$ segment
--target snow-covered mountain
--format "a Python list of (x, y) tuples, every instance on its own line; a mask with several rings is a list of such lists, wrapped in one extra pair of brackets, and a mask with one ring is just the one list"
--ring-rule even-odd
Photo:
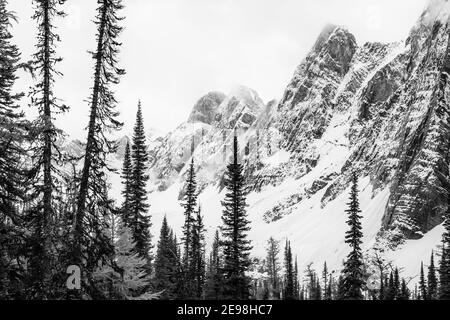
[[(344, 212), (348, 196), (350, 174), (355, 170), (360, 178), (360, 196), (363, 220), (364, 247), (369, 257), (374, 247), (385, 250), (385, 255), (403, 269), (405, 276), (417, 276), (421, 260), (428, 261), (431, 252), (440, 242), (442, 215), (447, 206), (442, 183), (449, 175), (450, 130), (448, 126), (449, 116), (445, 109), (450, 97), (449, 71), (450, 65), (449, 36), (450, 3), (446, 0), (432, 0), (404, 42), (394, 43), (371, 43), (359, 44), (350, 31), (343, 27), (331, 25), (325, 27), (310, 52), (300, 63), (279, 102), (274, 100), (265, 104), (254, 90), (241, 86), (228, 93), (211, 92), (200, 98), (187, 121), (163, 137), (152, 137), (149, 148), (151, 185), (149, 189), (153, 226), (152, 233), (157, 237), (163, 216), (167, 215), (169, 223), (176, 230), (181, 230), (183, 216), (180, 204), (188, 164), (194, 156), (200, 191), (200, 200), (210, 237), (221, 222), (222, 178), (225, 167), (230, 158), (232, 137), (236, 131), (239, 138), (241, 160), (244, 164), (249, 190), (248, 211), (252, 226), (251, 235), (254, 256), (263, 256), (266, 240), (271, 236), (281, 240), (288, 237), (299, 260), (300, 269), (312, 261), (318, 269), (325, 260), (331, 268), (338, 269), (348, 250), (344, 242), (346, 216)], [(117, 177), (112, 177), (112, 192), (120, 200), (120, 184)], [(120, 153), (113, 162), (120, 168)]]

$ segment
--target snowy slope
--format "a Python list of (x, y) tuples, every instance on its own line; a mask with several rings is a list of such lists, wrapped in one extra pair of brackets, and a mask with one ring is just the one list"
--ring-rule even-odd
[[(449, 28), (446, 23), (450, 14), (447, 0), (432, 0), (404, 42), (386, 44), (378, 43), (358, 44), (354, 36), (345, 28), (331, 25), (326, 27), (309, 53), (300, 63), (280, 100), (264, 103), (253, 89), (238, 87), (227, 94), (212, 92), (199, 99), (187, 121), (165, 136), (152, 139), (149, 146), (151, 183), (149, 187), (150, 213), (153, 224), (152, 233), (157, 239), (162, 219), (166, 214), (171, 226), (179, 233), (184, 219), (179, 200), (182, 196), (187, 165), (194, 156), (200, 193), (199, 197), (208, 230), (208, 248), (212, 234), (221, 223), (222, 177), (231, 155), (231, 143), (234, 133), (238, 135), (240, 150), (239, 156), (244, 165), (249, 191), (248, 212), (253, 227), (249, 235), (253, 243), (253, 256), (263, 257), (265, 244), (270, 236), (280, 240), (290, 239), (301, 269), (312, 262), (318, 270), (325, 261), (331, 269), (338, 270), (348, 250), (344, 242), (346, 216), (344, 212), (348, 196), (350, 174), (355, 171), (360, 178), (360, 199), (363, 219), (364, 249), (369, 257), (374, 247), (382, 246), (386, 251), (385, 257), (403, 269), (403, 276), (414, 278), (419, 273), (420, 261), (428, 261), (431, 251), (439, 245), (442, 229), (442, 213), (446, 206), (441, 190), (440, 176), (448, 177), (450, 131), (443, 126), (447, 119), (443, 110), (450, 93), (447, 77), (450, 71)], [(120, 203), (120, 178), (113, 174), (111, 193)], [(117, 168), (121, 167), (120, 154), (110, 160)]]

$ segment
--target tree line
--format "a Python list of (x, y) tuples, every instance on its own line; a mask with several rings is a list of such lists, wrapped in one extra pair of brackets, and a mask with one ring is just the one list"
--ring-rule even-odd
[[(7, 0), (0, 0), (0, 299), (279, 299), (350, 300), (371, 299), (390, 300), (450, 298), (450, 212), (445, 215), (443, 242), (439, 268), (435, 268), (432, 255), (426, 279), (422, 265), (419, 287), (411, 293), (405, 279), (400, 279), (399, 268), (392, 268), (390, 273), (381, 270), (379, 288), (369, 291), (362, 247), (362, 230), (358, 194), (357, 174), (352, 174), (350, 199), (347, 210), (349, 228), (345, 235), (345, 243), (351, 248), (339, 276), (329, 271), (325, 263), (320, 277), (309, 264), (302, 278), (289, 239), (285, 243), (283, 265), (279, 262), (280, 243), (271, 237), (268, 241), (267, 256), (261, 266), (250, 257), (252, 246), (248, 234), (250, 227), (246, 209), (247, 187), (236, 134), (233, 139), (233, 154), (224, 174), (225, 195), (222, 204), (222, 224), (216, 232), (210, 250), (206, 250), (204, 217), (198, 195), (194, 156), (189, 164), (182, 203), (184, 214), (182, 237), (178, 239), (167, 218), (163, 218), (158, 241), (154, 239), (150, 231), (152, 226), (147, 192), (149, 164), (141, 101), (138, 105), (132, 140), (126, 144), (121, 174), (123, 201), (118, 206), (108, 193), (107, 173), (115, 170), (109, 167), (107, 156), (116, 152), (118, 147), (111, 134), (121, 129), (114, 90), (125, 71), (119, 67), (122, 0), (97, 0), (96, 31), (96, 48), (91, 53), (93, 62), (91, 94), (88, 98), (89, 117), (83, 155), (75, 156), (64, 152), (59, 142), (66, 137), (62, 129), (55, 126), (55, 119), (70, 109), (57, 97), (54, 84), (62, 75), (56, 67), (61, 60), (56, 53), (59, 36), (55, 27), (55, 20), (64, 18), (64, 0), (33, 0), (33, 19), (36, 24), (35, 53), (31, 61), (23, 63), (18, 47), (13, 44), (11, 28), (17, 17), (7, 9)], [(38, 111), (35, 119), (26, 119), (19, 105), (26, 94), (14, 91), (17, 74), (22, 69), (33, 75), (34, 83), (29, 94), (31, 107)], [(67, 285), (67, 266), (78, 266), (82, 272), (75, 289)], [(266, 276), (253, 278), (252, 271)]]

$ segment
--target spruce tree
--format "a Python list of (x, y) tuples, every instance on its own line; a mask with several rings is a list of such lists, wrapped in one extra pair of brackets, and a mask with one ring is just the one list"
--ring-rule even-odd
[(405, 279), (402, 279), (400, 290), (398, 297), (398, 300), (409, 300), (410, 298), (410, 292), (407, 286)]
[(448, 200), (447, 199), (448, 204), (447, 209), (444, 215), (444, 223), (443, 223), (445, 230), (443, 234), (442, 243), (442, 250), (440, 263), (439, 268), (439, 299), (444, 300), (450, 300), (450, 190), (447, 190), (448, 194), (447, 196)]
[(324, 296), (324, 300), (331, 300), (331, 292), (328, 291), (329, 274), (328, 271), (327, 263), (325, 261), (324, 264), (322, 273), (323, 285)]
[(289, 241), (286, 241), (284, 258), (285, 274), (285, 282), (284, 295), (284, 300), (293, 300), (295, 297), (295, 281), (293, 261), (292, 257), (292, 253), (290, 243)]
[(399, 271), (397, 267), (396, 267), (394, 271), (394, 281), (393, 285), (394, 285), (393, 289), (394, 295), (394, 299), (398, 299), (398, 296), (400, 292), (400, 286), (401, 286), (400, 282)]
[(185, 221), (183, 227), (183, 237), (182, 239), (184, 243), (183, 266), (184, 284), (183, 295), (188, 298), (190, 298), (194, 295), (195, 287), (194, 283), (195, 281), (194, 270), (195, 266), (192, 265), (193, 257), (192, 258), (193, 248), (193, 228), (195, 221), (195, 211), (197, 204), (197, 186), (194, 167), (194, 159), (192, 156), (185, 187), (186, 191), (183, 199), (182, 206), (184, 210)]
[(155, 274), (153, 284), (156, 291), (161, 293), (161, 299), (172, 299), (176, 297), (176, 292), (175, 292), (177, 283), (176, 280), (177, 264), (178, 264), (176, 244), (174, 245), (173, 233), (168, 225), (166, 216), (164, 216), (159, 239), (157, 246), (157, 250), (154, 267)]
[(33, 56), (33, 68), (37, 81), (31, 93), (31, 105), (37, 108), (38, 114), (37, 118), (33, 121), (30, 131), (31, 146), (30, 151), (32, 164), (28, 173), (28, 177), (34, 186), (28, 200), (30, 208), (26, 215), (29, 223), (28, 228), (31, 232), (31, 242), (29, 265), (30, 263), (30, 297), (43, 299), (52, 297), (52, 270), (55, 262), (54, 258), (56, 254), (52, 245), (56, 220), (56, 213), (53, 208), (58, 207), (57, 200), (60, 192), (59, 187), (61, 180), (57, 167), (62, 164), (62, 158), (56, 142), (62, 132), (56, 128), (53, 122), (55, 115), (67, 111), (67, 106), (60, 104), (54, 93), (54, 84), (56, 76), (61, 75), (54, 67), (62, 59), (56, 56), (56, 44), (60, 38), (55, 32), (54, 19), (64, 15), (60, 7), (66, 0), (35, 0), (33, 19), (38, 25), (36, 52)]
[(122, 193), (123, 199), (123, 203), (121, 209), (121, 216), (123, 221), (126, 226), (130, 226), (130, 218), (132, 187), (132, 178), (133, 170), (130, 151), (130, 146), (128, 141), (125, 148), (124, 160), (122, 170), (122, 176), (121, 174), (123, 188)]
[(434, 253), (432, 252), (430, 260), (430, 264), (428, 268), (427, 287), (427, 299), (430, 300), (436, 300), (438, 297), (438, 288), (437, 277), (434, 262)]
[(379, 300), (385, 300), (386, 293), (385, 280), (383, 276), (384, 275), (381, 275), (380, 280), (379, 296), (378, 297)]
[(224, 261), (223, 271), (225, 280), (224, 287), (224, 294), (226, 299), (249, 299), (250, 282), (246, 274), (251, 264), (249, 257), (251, 246), (251, 241), (247, 239), (247, 234), (250, 229), (250, 223), (247, 218), (246, 207), (246, 189), (243, 174), (243, 167), (238, 160), (238, 141), (236, 135), (234, 138), (233, 162), (228, 165), (225, 175), (224, 183), (227, 191), (225, 195), (225, 200), (221, 202), (224, 208), (222, 216), (223, 225), (221, 226)]
[(111, 245), (103, 237), (97, 238), (90, 237), (88, 233), (99, 234), (99, 230), (106, 228), (103, 224), (102, 216), (115, 209), (107, 194), (104, 182), (106, 178), (105, 170), (109, 169), (106, 158), (108, 154), (116, 151), (117, 147), (116, 142), (107, 137), (105, 133), (119, 130), (122, 125), (117, 119), (118, 115), (116, 109), (117, 101), (111, 86), (119, 83), (119, 77), (124, 74), (124, 70), (118, 68), (118, 55), (121, 43), (117, 40), (123, 28), (118, 23), (124, 18), (118, 17), (118, 12), (123, 8), (121, 0), (98, 0), (97, 15), (95, 21), (97, 29), (96, 40), (97, 46), (95, 52), (91, 52), (95, 64), (92, 91), (88, 101), (90, 106), (89, 122), (87, 127), (88, 133), (77, 201), (77, 208), (74, 220), (74, 229), (71, 241), (72, 251), (70, 255), (72, 263), (83, 267), (84, 280), (89, 279), (91, 271), (89, 266), (97, 264), (99, 260), (106, 259), (111, 256)]
[(422, 300), (426, 300), (428, 299), (427, 286), (425, 278), (423, 266), (423, 262), (421, 262), (420, 276), (419, 285), (420, 292), (420, 296)]
[(132, 150), (132, 158), (133, 166), (130, 203), (131, 210), (130, 225), (136, 245), (136, 252), (148, 262), (146, 268), (149, 275), (151, 272), (152, 257), (151, 252), (152, 246), (150, 230), (152, 226), (150, 216), (147, 215), (149, 207), (148, 201), (147, 190), (146, 190), (149, 177), (146, 173), (148, 168), (148, 162), (149, 160), (147, 151), (146, 138), (144, 128), (141, 104), (139, 101), (136, 122), (134, 128)]
[(298, 265), (297, 256), (295, 257), (294, 272), (293, 276), (294, 288), (294, 299), (299, 299), (300, 289), (299, 278)]
[(23, 245), (20, 229), (23, 224), (22, 218), (16, 207), (17, 202), (23, 199), (23, 193), (24, 173), (21, 167), (24, 154), (22, 143), (26, 136), (25, 127), (26, 123), (19, 108), (19, 101), (23, 94), (14, 92), (13, 87), (17, 79), (16, 72), (21, 67), (19, 49), (12, 42), (12, 37), (10, 30), (12, 23), (16, 21), (15, 15), (7, 9), (7, 0), (0, 0), (0, 128), (0, 300), (6, 299), (13, 294), (9, 288), (12, 278), (11, 274), (23, 274), (23, 270), (16, 270), (11, 261), (19, 256), (14, 257), (14, 252), (18, 252)]
[(278, 257), (280, 250), (279, 246), (279, 242), (272, 237), (269, 238), (267, 245), (267, 271), (269, 278), (270, 284), (272, 288), (273, 296), (278, 299), (280, 298), (280, 273), (281, 269)]
[(346, 212), (348, 215), (347, 223), (351, 229), (346, 232), (345, 242), (350, 245), (351, 251), (348, 255), (344, 265), (342, 283), (344, 296), (343, 299), (348, 300), (362, 300), (363, 296), (362, 291), (364, 283), (363, 266), (363, 258), (361, 249), (362, 239), (362, 231), (361, 220), (358, 196), (358, 180), (357, 175), (353, 172), (352, 179), (352, 185), (350, 195), (350, 200)]
[(193, 284), (193, 298), (198, 299), (202, 298), (205, 281), (205, 252), (204, 247), (205, 235), (204, 237), (205, 230), (203, 222), (203, 218), (201, 214), (201, 209), (200, 206), (196, 212), (196, 216), (192, 230), (192, 252), (191, 259), (192, 259), (190, 263), (192, 272)]
[(223, 280), (224, 282), (222, 271), (222, 262), (220, 258), (221, 254), (220, 243), (219, 232), (217, 229), (213, 242), (209, 260), (207, 273), (206, 277), (205, 294), (205, 299), (210, 300), (217, 300), (222, 299), (223, 295)]
[(396, 293), (395, 292), (395, 284), (393, 272), (391, 270), (387, 284), (385, 300), (395, 300)]

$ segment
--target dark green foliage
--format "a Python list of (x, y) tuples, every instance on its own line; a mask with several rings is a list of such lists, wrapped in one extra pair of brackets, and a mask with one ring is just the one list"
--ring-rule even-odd
[(361, 220), (358, 196), (358, 179), (355, 173), (352, 176), (352, 184), (349, 203), (346, 212), (348, 215), (347, 223), (351, 229), (346, 232), (345, 242), (350, 245), (351, 251), (348, 255), (347, 259), (344, 263), (344, 267), (342, 281), (343, 299), (348, 300), (359, 300), (363, 299), (362, 289), (364, 285), (363, 258), (361, 249), (362, 239), (362, 231)]
[(224, 207), (222, 217), (223, 225), (221, 226), (224, 263), (223, 267), (224, 279), (224, 298), (229, 299), (249, 299), (250, 282), (245, 273), (249, 268), (251, 263), (249, 257), (251, 246), (251, 241), (247, 239), (247, 234), (250, 229), (250, 223), (247, 218), (246, 207), (246, 189), (244, 184), (243, 167), (238, 161), (238, 143), (236, 135), (234, 138), (234, 149), (233, 162), (228, 165), (225, 175), (224, 182), (227, 191), (222, 206)]

